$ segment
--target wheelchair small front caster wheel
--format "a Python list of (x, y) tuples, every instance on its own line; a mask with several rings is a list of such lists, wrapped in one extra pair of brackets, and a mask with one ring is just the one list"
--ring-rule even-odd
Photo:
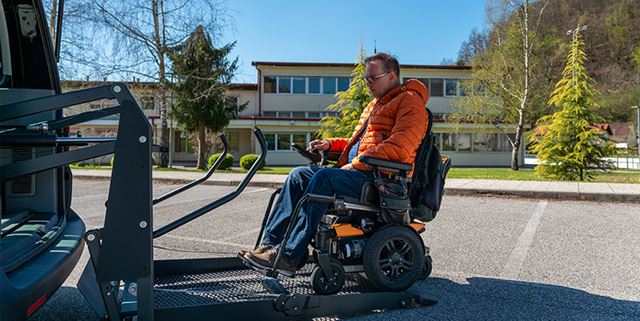
[(419, 277), (419, 280), (425, 280), (431, 275), (433, 267), (432, 263), (432, 259), (430, 255), (426, 255), (425, 257), (424, 255), (424, 267)]
[(319, 265), (316, 265), (313, 269), (311, 276), (312, 283), (312, 287), (315, 292), (320, 295), (329, 295), (338, 293), (344, 284), (345, 280), (345, 273), (343, 265), (337, 260), (332, 258), (330, 262), (331, 271), (332, 275), (327, 276)]

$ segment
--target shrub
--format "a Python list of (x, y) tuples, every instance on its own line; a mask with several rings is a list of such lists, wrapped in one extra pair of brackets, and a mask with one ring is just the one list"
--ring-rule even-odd
[[(227, 154), (222, 162), (218, 168), (218, 169), (223, 170), (225, 170), (231, 167), (232, 167), (234, 158), (231, 154)], [(216, 153), (211, 156), (208, 160), (208, 164), (207, 168), (211, 168), (218, 158), (220, 157), (221, 153)]]
[[(254, 163), (258, 160), (259, 156), (255, 154), (247, 154), (243, 156), (242, 156), (240, 160), (240, 165), (243, 169), (248, 170), (252, 167)], [(264, 161), (259, 165), (258, 169), (263, 169), (265, 165)]]
[(112, 155), (110, 162), (110, 166), (112, 167), (114, 166), (115, 156), (116, 155)]

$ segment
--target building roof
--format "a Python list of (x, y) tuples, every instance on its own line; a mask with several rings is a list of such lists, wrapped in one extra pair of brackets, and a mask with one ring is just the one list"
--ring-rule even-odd
[(257, 86), (258, 87), (256, 83), (231, 83), (228, 85), (230, 90), (257, 90)]
[[(61, 80), (63, 87), (92, 87), (104, 85), (108, 85), (118, 83), (123, 83), (129, 86), (136, 87), (157, 87), (158, 82), (136, 81), (105, 81), (91, 80), (87, 81), (83, 80)], [(229, 89), (236, 90), (257, 90), (257, 84), (253, 83), (229, 83)]]
[[(253, 61), (252, 65), (257, 67), (262, 66), (292, 67), (347, 67), (352, 68), (356, 65), (353, 63), (328, 63), (306, 62), (275, 62)], [(471, 66), (463, 65), (426, 65), (404, 64), (400, 64), (400, 69), (438, 69), (461, 70), (469, 70), (473, 68)]]
[(632, 123), (628, 122), (611, 122), (613, 123), (609, 123), (611, 130), (612, 131), (614, 136), (617, 136), (624, 137), (628, 136), (633, 127)]

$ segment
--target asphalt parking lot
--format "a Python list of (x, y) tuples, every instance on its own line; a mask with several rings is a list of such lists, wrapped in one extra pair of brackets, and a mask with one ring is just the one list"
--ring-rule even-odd
[[(524, 199), (516, 198), (446, 196), (440, 213), (423, 235), (426, 244), (430, 246), (435, 269), (428, 280), (417, 283), (413, 289), (438, 302), (434, 305), (417, 309), (376, 312), (349, 317), (348, 320), (640, 320), (640, 203), (605, 203)], [(157, 259), (195, 257), (232, 256), (240, 249), (253, 246), (268, 199), (274, 189), (250, 187), (234, 201), (156, 240), (154, 252)], [(34, 315), (33, 320), (97, 320), (76, 287), (76, 283), (89, 254), (86, 248), (80, 263), (60, 290)], [(88, 229), (100, 227), (104, 217), (104, 202), (107, 196), (108, 181), (75, 180), (72, 208), (84, 219)], [(229, 187), (201, 186), (155, 206), (154, 227), (158, 228), (183, 214), (231, 191)], [(154, 192), (158, 195), (178, 187), (173, 185), (155, 185)]]

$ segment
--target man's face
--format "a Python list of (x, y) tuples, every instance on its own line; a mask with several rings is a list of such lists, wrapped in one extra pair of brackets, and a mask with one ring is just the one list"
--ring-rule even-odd
[(372, 60), (367, 64), (364, 76), (368, 88), (370, 92), (373, 97), (379, 99), (391, 89), (396, 86), (398, 81), (396, 73), (392, 71), (386, 72), (383, 66), (382, 61), (378, 60)]

